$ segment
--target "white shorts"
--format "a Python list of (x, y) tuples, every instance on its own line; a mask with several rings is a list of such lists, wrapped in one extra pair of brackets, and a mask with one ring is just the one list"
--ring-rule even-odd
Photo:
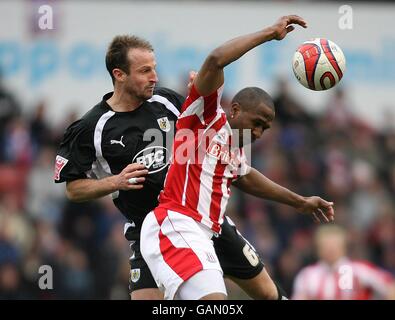
[(194, 286), (195, 290), (202, 292), (197, 292), (192, 295), (199, 298), (207, 294), (217, 292), (226, 293), (223, 278), (223, 273), (213, 246), (212, 238), (213, 232), (205, 226), (186, 215), (170, 210), (161, 208), (157, 208), (147, 215), (142, 225), (140, 243), (141, 254), (148, 265), (153, 276), (159, 288), (164, 291), (165, 299), (173, 299), (180, 285), (202, 270), (218, 270), (217, 275), (222, 279), (219, 281), (209, 281), (214, 276), (210, 273), (210, 278), (205, 280), (199, 279), (205, 282), (203, 287)]
[(206, 270), (202, 270), (197, 273), (181, 284), (178, 290), (175, 295), (174, 300), (197, 300), (211, 293), (218, 292), (227, 295), (226, 288), (223, 278), (222, 272), (212, 269), (208, 269)]

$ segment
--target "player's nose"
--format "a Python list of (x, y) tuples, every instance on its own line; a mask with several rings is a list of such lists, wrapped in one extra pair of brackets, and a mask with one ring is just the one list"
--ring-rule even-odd
[(156, 72), (157, 71), (153, 71), (153, 72), (150, 78), (150, 82), (158, 83), (157, 82), (159, 81), (158, 76)]

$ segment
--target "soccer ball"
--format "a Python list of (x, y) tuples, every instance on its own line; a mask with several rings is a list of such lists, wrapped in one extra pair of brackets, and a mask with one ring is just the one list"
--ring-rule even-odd
[(317, 38), (304, 42), (296, 51), (293, 58), (292, 66), (294, 74), (298, 81), (306, 88), (318, 91), (330, 89), (338, 83), (342, 78), (346, 69), (346, 62), (345, 57), (341, 49), (333, 42), (329, 40), (321, 38)]

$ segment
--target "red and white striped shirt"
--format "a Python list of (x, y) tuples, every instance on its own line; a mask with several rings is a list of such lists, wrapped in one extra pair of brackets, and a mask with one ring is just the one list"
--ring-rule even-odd
[(319, 262), (313, 265), (306, 267), (299, 272), (295, 279), (292, 298), (299, 300), (356, 300), (385, 299), (387, 295), (390, 285), (395, 282), (391, 274), (368, 262), (362, 261), (354, 261), (344, 258), (333, 266), (331, 266), (323, 262)]
[(159, 207), (174, 210), (191, 217), (205, 225), (215, 232), (219, 234), (230, 192), (230, 185), (233, 180), (249, 172), (249, 168), (243, 149), (236, 147), (232, 147), (232, 131), (225, 114), (220, 104), (223, 86), (209, 96), (201, 97), (194, 86), (193, 86), (183, 106), (176, 124), (177, 131), (173, 146), (172, 160), (166, 178), (164, 188), (159, 197)]

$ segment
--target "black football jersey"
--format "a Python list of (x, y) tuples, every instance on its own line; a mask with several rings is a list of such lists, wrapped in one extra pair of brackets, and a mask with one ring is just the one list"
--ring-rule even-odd
[(162, 189), (167, 170), (172, 144), (174, 138), (175, 124), (184, 98), (172, 90), (164, 88), (156, 88), (153, 97), (131, 112), (114, 112), (106, 102), (111, 97), (112, 93), (105, 94), (102, 101), (85, 114), (82, 118), (69, 126), (66, 130), (57, 154), (54, 178), (56, 182), (61, 182), (84, 178), (91, 178), (100, 179), (112, 175), (118, 174), (130, 163), (144, 163), (149, 172), (144, 183), (144, 187), (140, 190), (118, 191), (112, 194), (114, 203), (126, 218), (133, 221), (139, 226), (148, 212), (157, 206), (159, 193)]

